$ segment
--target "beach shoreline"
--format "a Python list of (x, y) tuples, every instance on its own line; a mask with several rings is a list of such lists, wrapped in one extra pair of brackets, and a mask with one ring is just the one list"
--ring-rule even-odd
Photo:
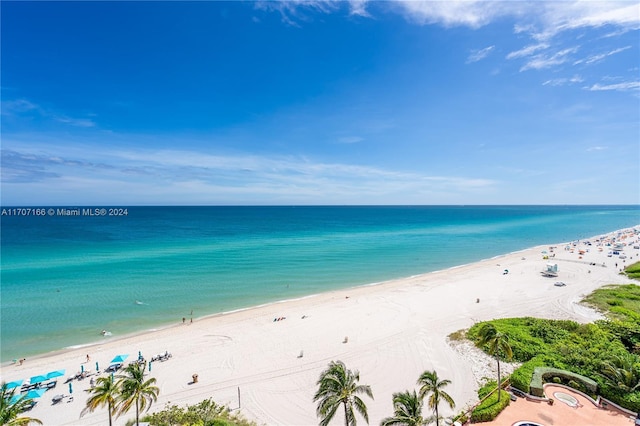
[[(130, 354), (133, 361), (140, 350), (147, 359), (166, 350), (174, 355), (166, 362), (154, 362), (150, 375), (158, 379), (161, 394), (151, 410), (161, 410), (167, 402), (180, 405), (197, 403), (209, 397), (236, 408), (238, 393), (242, 388), (242, 414), (260, 424), (316, 424), (315, 406), (312, 400), (318, 375), (331, 360), (341, 359), (350, 368), (360, 370), (362, 382), (371, 385), (376, 399), (367, 403), (372, 424), (392, 413), (391, 393), (413, 388), (419, 374), (426, 369), (435, 369), (440, 377), (452, 380), (451, 392), (457, 402), (456, 413), (474, 400), (478, 382), (471, 361), (448, 344), (447, 336), (478, 321), (501, 317), (528, 316), (569, 319), (587, 323), (599, 317), (597, 312), (577, 304), (586, 294), (606, 284), (621, 284), (632, 282), (620, 274), (617, 267), (638, 261), (640, 250), (627, 246), (625, 262), (607, 255), (608, 250), (599, 251), (595, 244), (583, 255), (564, 249), (575, 242), (537, 246), (468, 264), (399, 279), (327, 292), (199, 317), (169, 326), (30, 357), (22, 365), (3, 363), (2, 378), (6, 382), (65, 368), (68, 377), (84, 367), (92, 372), (97, 361), (103, 370), (116, 354)], [(103, 424), (106, 418), (106, 410), (98, 410), (79, 419), (89, 385), (88, 379), (73, 382), (75, 399), (63, 406), (51, 404), (51, 396), (69, 391), (60, 376), (57, 389), (48, 392), (28, 415), (42, 419), (45, 424)], [(578, 242), (578, 246), (602, 238), (637, 240), (640, 225)], [(559, 263), (558, 281), (566, 282), (566, 287), (554, 287), (554, 278), (543, 277), (541, 273), (547, 262)], [(554, 258), (544, 260), (541, 251), (556, 246)], [(124, 424), (131, 414), (117, 418), (115, 424)], [(189, 384), (194, 373), (199, 375), (198, 383)]]

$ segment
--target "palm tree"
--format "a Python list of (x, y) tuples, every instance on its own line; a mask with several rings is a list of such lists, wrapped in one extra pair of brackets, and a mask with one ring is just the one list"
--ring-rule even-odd
[(418, 396), (415, 390), (412, 392), (407, 391), (393, 394), (394, 416), (383, 419), (380, 426), (393, 426), (397, 425), (408, 426), (421, 426), (427, 423), (422, 417), (423, 399)]
[(98, 378), (94, 387), (85, 391), (92, 394), (86, 403), (86, 407), (81, 411), (81, 417), (85, 415), (88, 412), (92, 412), (98, 408), (106, 405), (108, 409), (109, 419), (109, 426), (112, 426), (112, 417), (115, 412), (117, 399), (120, 393), (120, 391), (113, 379), (113, 375), (108, 375), (110, 376)]
[(427, 395), (429, 396), (428, 405), (434, 412), (435, 416), (436, 425), (439, 425), (439, 420), (438, 407), (441, 400), (445, 401), (452, 409), (455, 407), (455, 403), (452, 397), (443, 390), (443, 388), (451, 383), (451, 381), (446, 379), (444, 380), (440, 380), (437, 375), (436, 371), (424, 371), (416, 383), (421, 386), (419, 393), (420, 398), (424, 399)]
[(512, 349), (509, 343), (509, 339), (508, 335), (498, 331), (492, 323), (485, 323), (479, 330), (479, 338), (478, 345), (483, 346), (488, 345), (487, 352), (496, 358), (498, 370), (498, 402), (500, 401), (501, 391), (500, 393), (501, 385), (500, 362), (500, 354), (504, 354), (507, 360), (511, 359), (513, 355)]
[(144, 373), (146, 366), (146, 362), (142, 363), (132, 363), (127, 366), (124, 371), (125, 375), (120, 375), (118, 383), (120, 389), (118, 414), (120, 415), (129, 411), (135, 402), (136, 412), (136, 425), (139, 425), (139, 416), (140, 410), (144, 410), (150, 408), (152, 402), (156, 401), (159, 393), (159, 388), (155, 386), (156, 380), (154, 377), (144, 381)]
[(631, 354), (627, 353), (623, 355), (614, 355), (612, 360), (603, 362), (602, 373), (610, 384), (626, 392), (633, 392), (638, 389), (640, 389), (640, 371), (635, 365), (637, 362), (637, 357)]
[(326, 370), (322, 372), (317, 383), (319, 387), (314, 397), (313, 401), (319, 401), (317, 408), (317, 414), (321, 419), (320, 426), (326, 426), (331, 421), (339, 407), (343, 405), (345, 413), (345, 425), (348, 426), (356, 425), (356, 420), (354, 408), (360, 413), (367, 423), (369, 422), (367, 410), (365, 403), (357, 394), (364, 394), (373, 399), (373, 395), (369, 385), (358, 385), (360, 379), (358, 370), (354, 372), (346, 368), (345, 364), (340, 361), (332, 361)]
[(0, 421), (2, 425), (11, 426), (18, 426), (27, 425), (30, 423), (43, 424), (40, 420), (35, 418), (20, 416), (21, 413), (27, 410), (31, 407), (31, 399), (24, 396), (14, 399), (15, 389), (8, 389), (7, 384), (3, 382), (0, 389)]

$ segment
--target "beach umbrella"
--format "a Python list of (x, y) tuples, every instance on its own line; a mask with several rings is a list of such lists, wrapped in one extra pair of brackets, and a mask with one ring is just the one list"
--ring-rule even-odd
[(49, 380), (48, 379), (46, 376), (42, 375), (38, 375), (30, 378), (30, 383), (33, 384), (39, 383), (45, 381)]
[(113, 363), (121, 363), (128, 358), (129, 355), (127, 354), (120, 354), (122, 355), (118, 355), (110, 362)]
[(72, 394), (73, 392), (72, 382), (69, 382), (69, 393)]
[(148, 365), (148, 369), (150, 372), (152, 367), (151, 366), (152, 362), (149, 362)]
[(99, 365), (97, 361), (96, 362), (95, 366), (96, 364), (96, 371), (99, 371)]
[(12, 389), (17, 387), (21, 385), (22, 384), (24, 380), (22, 379), (14, 381), (13, 381), (6, 384), (6, 388), (8, 389)]
[(42, 396), (46, 391), (48, 389), (34, 389), (29, 391), (28, 391), (26, 395), (26, 398), (33, 399), (42, 397)]
[(11, 404), (15, 404), (24, 396), (19, 394), (20, 395), (15, 395), (11, 397), (10, 402)]
[(84, 365), (81, 365), (81, 373), (85, 372), (84, 371)]
[(58, 370), (52, 371), (46, 374), (47, 379), (50, 379), (58, 377), (64, 376), (66, 370), (62, 369), (63, 370)]

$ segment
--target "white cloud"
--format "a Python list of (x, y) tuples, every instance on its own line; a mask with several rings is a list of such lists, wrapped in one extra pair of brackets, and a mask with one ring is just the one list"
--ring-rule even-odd
[(558, 65), (560, 65), (570, 60), (570, 55), (577, 52), (580, 49), (577, 47), (572, 47), (554, 53), (550, 55), (545, 55), (541, 54), (535, 55), (524, 65), (521, 67), (520, 71), (525, 71), (530, 69), (534, 69), (538, 70), (552, 67)]
[[(38, 193), (37, 188), (54, 187), (58, 198), (82, 200), (85, 193), (122, 195), (122, 199), (103, 200), (111, 202), (144, 203), (153, 194), (160, 194), (166, 203), (202, 203), (204, 199), (209, 203), (231, 202), (228, 197), (233, 196), (233, 202), (253, 202), (264, 199), (291, 202), (322, 203), (333, 197), (351, 203), (359, 201), (373, 203), (399, 196), (411, 199), (418, 194), (445, 191), (458, 194), (486, 190), (496, 185), (492, 180), (457, 176), (439, 176), (399, 171), (364, 165), (319, 162), (296, 156), (219, 155), (193, 151), (165, 150), (160, 151), (142, 150), (79, 150), (75, 147), (42, 145), (32, 146), (13, 146), (11, 150), (3, 148), (3, 187), (10, 190), (3, 193), (3, 201), (10, 203), (12, 198), (32, 192), (34, 199), (44, 195)], [(130, 196), (133, 190), (140, 198)]]
[(584, 88), (591, 91), (606, 91), (610, 90), (623, 91), (631, 91), (640, 89), (640, 80), (635, 82), (627, 82), (605, 85), (601, 85), (597, 83), (589, 87)]
[(622, 52), (631, 48), (631, 46), (625, 46), (625, 47), (612, 50), (608, 52), (595, 55), (592, 55), (585, 59), (578, 60), (574, 62), (574, 65), (582, 63), (590, 64), (602, 61), (609, 56)]
[(481, 49), (473, 51), (472, 51), (467, 60), (467, 63), (471, 63), (480, 61), (480, 60), (484, 59), (492, 52), (495, 47), (494, 45)]
[(87, 118), (80, 118), (70, 117), (66, 115), (60, 114), (50, 109), (34, 103), (26, 99), (17, 99), (13, 100), (2, 101), (2, 115), (15, 117), (20, 116), (37, 116), (46, 120), (51, 120), (76, 127), (93, 127), (97, 124), (92, 120)]
[(566, 78), (559, 78), (548, 80), (543, 83), (543, 85), (554, 86), (563, 86), (563, 85), (580, 83), (584, 82), (584, 80), (581, 76), (577, 75), (572, 76), (574, 77)]
[(550, 45), (546, 43), (539, 43), (534, 45), (530, 45), (520, 50), (509, 53), (506, 58), (508, 59), (512, 59), (530, 56), (537, 51), (546, 49), (550, 47)]
[(364, 138), (359, 136), (346, 136), (338, 138), (338, 142), (346, 144), (349, 144), (358, 143), (364, 140)]

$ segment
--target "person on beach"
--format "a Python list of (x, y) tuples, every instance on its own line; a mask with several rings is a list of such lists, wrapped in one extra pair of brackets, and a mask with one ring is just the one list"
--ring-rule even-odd
[(88, 363), (90, 360), (90, 356), (88, 353), (86, 356), (86, 362)]

